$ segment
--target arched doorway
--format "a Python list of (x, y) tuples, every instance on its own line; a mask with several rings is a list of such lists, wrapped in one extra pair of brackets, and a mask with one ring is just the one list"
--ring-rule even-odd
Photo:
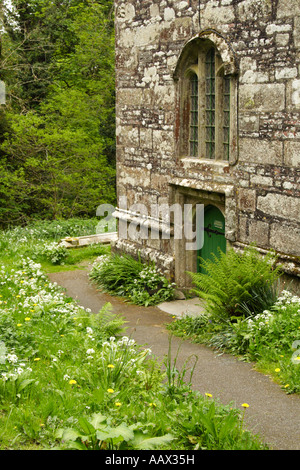
[(225, 253), (226, 253), (225, 225), (225, 219), (221, 211), (216, 206), (210, 205), (206, 207), (204, 215), (204, 239), (202, 248), (197, 251), (197, 272), (203, 272), (200, 261), (200, 257), (205, 260), (212, 259), (212, 253), (219, 257), (219, 249)]

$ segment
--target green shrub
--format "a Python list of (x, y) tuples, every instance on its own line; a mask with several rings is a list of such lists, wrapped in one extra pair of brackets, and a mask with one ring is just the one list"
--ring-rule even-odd
[(155, 267), (154, 263), (146, 264), (139, 259), (137, 260), (126, 254), (123, 255), (113, 254), (100, 256), (94, 264), (90, 274), (90, 278), (95, 281), (102, 290), (114, 295), (124, 296), (132, 302), (136, 304), (145, 306), (158, 304), (160, 302), (172, 299), (174, 295), (174, 284), (164, 277), (160, 270)]
[(115, 254), (111, 255), (104, 255), (99, 257), (94, 264), (90, 276), (99, 286), (102, 289), (112, 294), (121, 295), (125, 293), (126, 289), (139, 275), (143, 268), (143, 264), (140, 260), (136, 260), (128, 255), (122, 255)]
[(65, 246), (55, 242), (49, 242), (51, 243), (46, 243), (36, 251), (37, 255), (40, 255), (49, 261), (53, 264), (63, 264), (68, 255), (68, 251), (66, 247)]
[(205, 269), (205, 273), (189, 273), (195, 286), (193, 290), (198, 296), (206, 300), (207, 304), (207, 311), (212, 315), (224, 320), (228, 320), (232, 318), (244, 315), (249, 316), (259, 313), (273, 305), (277, 296), (277, 281), (280, 275), (279, 267), (275, 267), (276, 258), (271, 252), (265, 256), (260, 255), (254, 247), (249, 247), (241, 253), (231, 249), (226, 253), (220, 252), (220, 257), (215, 256), (212, 260), (202, 260), (202, 265)]

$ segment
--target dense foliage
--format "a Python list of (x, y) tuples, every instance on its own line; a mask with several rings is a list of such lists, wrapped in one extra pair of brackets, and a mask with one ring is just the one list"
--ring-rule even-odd
[(0, 150), (0, 223), (3, 227), (17, 223), (23, 223), (33, 218), (59, 218), (95, 216), (98, 205), (105, 203), (114, 203), (115, 197), (114, 50), (113, 1), (75, 0), (52, 1), (48, 0), (14, 0), (12, 10), (5, 9), (5, 31), (2, 35), (1, 79), (5, 81), (7, 90), (6, 107), (1, 109)]
[(91, 271), (90, 277), (101, 289), (114, 295), (123, 296), (130, 300), (133, 303), (146, 306), (151, 305), (155, 305), (161, 302), (174, 299), (174, 286), (153, 263), (148, 263), (143, 262), (139, 259), (135, 259), (129, 255), (112, 254), (100, 256), (95, 262)]
[(253, 245), (240, 252), (231, 249), (226, 253), (220, 252), (219, 257), (215, 256), (212, 259), (202, 260), (202, 264), (204, 271), (200, 273), (190, 273), (194, 286), (193, 291), (198, 295), (206, 300), (208, 312), (219, 319), (227, 320), (234, 316), (259, 314), (274, 303), (277, 293), (277, 281), (281, 274), (280, 267), (275, 265), (276, 259), (275, 255), (271, 252), (262, 257)]
[[(44, 270), (45, 264), (31, 260), (35, 243), (53, 243), (63, 236), (93, 233), (95, 221), (76, 220), (64, 222), (51, 222), (47, 231), (45, 222), (0, 233), (0, 446), (1, 450), (16, 449), (80, 449), (84, 450), (133, 449), (225, 449), (252, 450), (265, 448), (258, 438), (247, 431), (243, 422), (247, 404), (242, 404), (236, 408), (219, 404), (209, 392), (203, 395), (193, 391), (190, 385), (192, 370), (188, 378), (186, 367), (181, 371), (170, 352), (162, 363), (155, 358), (147, 347), (140, 345), (126, 335), (124, 318), (114, 314), (108, 303), (98, 314), (93, 314), (65, 295), (64, 291), (48, 279)], [(85, 250), (83, 249), (70, 250), (75, 254)]]
[(236, 355), (245, 360), (255, 362), (258, 369), (270, 375), (281, 384), (287, 393), (300, 393), (300, 298), (287, 290), (280, 291), (278, 283), (280, 272), (275, 263), (275, 258), (269, 253), (265, 258), (258, 254), (252, 246), (242, 253), (231, 250), (216, 260), (214, 265), (209, 261), (204, 263), (207, 269), (206, 273), (196, 274), (191, 274), (195, 287), (194, 292), (206, 300), (204, 313), (196, 318), (186, 316), (174, 322), (167, 327), (175, 334), (191, 338), (195, 341), (208, 345), (219, 351), (225, 351)]

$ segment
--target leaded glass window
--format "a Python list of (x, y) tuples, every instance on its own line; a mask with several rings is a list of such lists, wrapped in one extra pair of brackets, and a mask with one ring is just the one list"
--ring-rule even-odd
[(230, 113), (231, 99), (230, 95), (231, 83), (231, 77), (224, 74), (224, 67), (220, 56), (215, 47), (209, 47), (204, 50), (199, 52), (196, 64), (190, 66), (187, 72), (188, 89), (189, 111), (188, 136), (189, 140), (189, 156), (195, 158), (200, 158), (212, 160), (229, 160), (230, 148)]
[(193, 72), (190, 79), (190, 156), (197, 157), (198, 155), (198, 112), (199, 114), (198, 105), (198, 76)]
[(211, 159), (215, 159), (215, 113), (216, 109), (215, 108), (216, 103), (215, 88), (215, 51), (212, 47), (206, 55), (205, 70), (205, 96), (206, 100), (205, 105), (205, 114), (206, 120), (205, 124), (206, 144), (206, 158)]
[(226, 75), (223, 79), (223, 135), (223, 156), (224, 160), (229, 160), (230, 135), (230, 79)]

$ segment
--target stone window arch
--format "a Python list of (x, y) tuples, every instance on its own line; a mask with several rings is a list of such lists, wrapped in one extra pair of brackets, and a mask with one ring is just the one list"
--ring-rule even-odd
[(175, 129), (176, 151), (177, 156), (181, 158), (193, 158), (209, 160), (225, 160), (233, 164), (237, 159), (237, 68), (233, 52), (227, 42), (215, 32), (208, 31), (200, 34), (190, 40), (184, 47), (181, 53), (175, 70), (174, 77), (177, 87), (176, 120)]

